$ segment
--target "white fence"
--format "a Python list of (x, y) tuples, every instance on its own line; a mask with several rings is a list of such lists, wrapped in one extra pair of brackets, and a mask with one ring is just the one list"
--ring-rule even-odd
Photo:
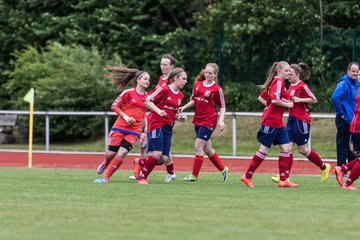
[[(109, 116), (113, 116), (117, 115), (113, 112), (67, 112), (45, 111), (34, 111), (34, 115), (45, 115), (45, 151), (50, 152), (50, 116), (61, 116), (59, 115), (67, 116), (104, 116), (104, 146), (105, 150), (107, 146), (107, 141), (109, 130)], [(232, 156), (236, 158), (236, 145), (237, 137), (236, 125), (237, 117), (248, 116), (261, 117), (262, 113), (258, 112), (226, 112), (226, 116), (232, 116)], [(0, 110), (0, 114), (8, 114), (25, 115), (29, 115), (29, 111), (16, 111)], [(334, 119), (336, 114), (312, 114), (312, 118), (327, 119)], [(183, 113), (184, 115), (193, 116), (195, 113)]]

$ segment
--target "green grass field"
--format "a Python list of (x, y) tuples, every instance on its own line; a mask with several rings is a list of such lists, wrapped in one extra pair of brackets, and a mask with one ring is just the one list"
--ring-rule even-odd
[(300, 184), (299, 189), (281, 189), (271, 182), (268, 175), (254, 175), (255, 188), (249, 189), (239, 181), (240, 175), (231, 174), (227, 183), (221, 183), (219, 173), (203, 173), (198, 183), (186, 183), (180, 180), (188, 173), (180, 173), (174, 182), (167, 184), (162, 183), (165, 172), (154, 172), (151, 176), (149, 185), (140, 185), (127, 179), (130, 172), (122, 171), (115, 174), (110, 184), (93, 184), (92, 182), (97, 176), (93, 170), (35, 169), (0, 168), (2, 179), (0, 183), (0, 239), (9, 240), (15, 239), (54, 240), (74, 239), (78, 240), (87, 239), (234, 239), (308, 239), (359, 239), (360, 235), (358, 228), (360, 221), (358, 213), (359, 205), (359, 191), (343, 191), (332, 176), (325, 184), (319, 184), (319, 176), (292, 176), (292, 181)]

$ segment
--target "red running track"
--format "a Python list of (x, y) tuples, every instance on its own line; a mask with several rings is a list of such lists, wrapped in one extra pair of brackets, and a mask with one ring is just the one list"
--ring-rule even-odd
[[(93, 169), (95, 170), (105, 157), (101, 154), (91, 154), (87, 153), (81, 154), (75, 153), (33, 153), (32, 162), (32, 168), (66, 168), (89, 169)], [(5, 167), (28, 168), (28, 152), (12, 152), (0, 151), (0, 167)], [(305, 174), (318, 175), (320, 172), (319, 168), (311, 162), (303, 160), (295, 160), (292, 169), (292, 174)], [(232, 173), (244, 173), (249, 165), (250, 159), (233, 159), (222, 157), (221, 158), (225, 165), (229, 166)], [(191, 172), (192, 169), (193, 157), (184, 157), (174, 156), (173, 158), (175, 167), (175, 171)], [(277, 161), (271, 160), (265, 160), (257, 170), (256, 173), (269, 174), (273, 174), (278, 172), (278, 168)], [(133, 160), (136, 156), (128, 156), (121, 167), (124, 170), (134, 170)], [(212, 172), (217, 171), (217, 170), (206, 157), (201, 171)], [(165, 166), (157, 166), (154, 171), (165, 171)], [(335, 167), (335, 163), (331, 162), (332, 167)]]

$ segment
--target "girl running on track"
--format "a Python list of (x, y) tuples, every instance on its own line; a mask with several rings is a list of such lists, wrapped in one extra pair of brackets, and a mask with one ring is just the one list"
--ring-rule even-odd
[[(128, 153), (134, 146), (140, 136), (140, 132), (146, 115), (146, 106), (143, 104), (148, 94), (144, 91), (150, 85), (150, 77), (147, 72), (120, 66), (111, 66), (106, 68), (113, 72), (106, 76), (116, 86), (118, 90), (122, 91), (112, 104), (110, 109), (113, 111), (119, 116), (113, 126), (109, 135), (108, 145), (108, 149), (105, 154), (105, 160), (101, 163), (97, 169), (97, 174), (102, 174), (107, 167), (108, 169), (103, 179), (97, 179), (93, 182), (109, 182), (110, 178), (119, 167), (120, 167)], [(135, 86), (129, 89), (123, 90), (128, 84), (132, 84)]]
[[(191, 98), (189, 102), (178, 110), (181, 112), (191, 107), (195, 107), (195, 112), (193, 120), (195, 127), (196, 136), (195, 145), (195, 158), (194, 158), (192, 174), (184, 178), (184, 181), (189, 182), (197, 181), (204, 159), (204, 152), (210, 160), (221, 173), (221, 178), (223, 182), (227, 182), (228, 176), (229, 168), (223, 164), (218, 155), (212, 147), (210, 137), (218, 124), (220, 131), (223, 131), (225, 127), (224, 118), (226, 110), (225, 103), (225, 99), (222, 88), (217, 84), (218, 66), (214, 63), (208, 63), (205, 69), (198, 76), (195, 82)], [(220, 110), (220, 114), (219, 119), (216, 106), (219, 106)]]
[[(286, 127), (290, 143), (290, 159), (288, 167), (287, 165), (286, 175), (288, 179), (290, 173), (293, 161), (293, 155), (292, 150), (295, 144), (297, 144), (299, 153), (300, 153), (306, 157), (313, 163), (319, 167), (321, 171), (321, 182), (324, 182), (328, 179), (331, 166), (330, 164), (325, 164), (314, 150), (309, 149), (307, 145), (310, 137), (311, 117), (308, 108), (308, 104), (313, 104), (317, 102), (317, 99), (308, 86), (304, 81), (310, 79), (310, 70), (307, 64), (303, 63), (290, 65), (290, 75), (288, 79), (290, 83), (288, 92), (290, 99), (294, 102), (293, 107), (288, 109), (289, 115)], [(270, 178), (275, 182), (279, 182), (279, 176)]]
[(286, 170), (289, 161), (290, 153), (289, 139), (282, 119), (283, 117), (285, 107), (289, 108), (293, 107), (293, 102), (288, 101), (288, 97), (286, 93), (286, 88), (283, 80), (288, 78), (290, 73), (290, 67), (288, 63), (284, 61), (280, 61), (273, 64), (268, 73), (267, 79), (263, 86), (263, 87), (268, 93), (267, 103), (262, 115), (262, 122), (257, 135), (257, 138), (260, 143), (260, 148), (253, 157), (245, 174), (241, 177), (241, 181), (245, 183), (249, 187), (255, 187), (252, 181), (252, 177), (255, 171), (263, 161), (271, 148), (272, 144), (280, 146), (280, 153), (278, 162), (279, 168), (280, 181), (278, 182), (279, 187), (290, 187), (294, 188), (299, 185), (292, 183), (287, 179)]
[(146, 158), (135, 159), (136, 168), (135, 169), (135, 176), (139, 178), (138, 184), (148, 184), (148, 177), (156, 165), (160, 165), (168, 161), (171, 147), (172, 132), (172, 128), (174, 124), (174, 120), (178, 120), (179, 116), (177, 113), (184, 96), (181, 90), (187, 82), (187, 75), (182, 68), (174, 68), (170, 73), (168, 79), (168, 85), (156, 88), (148, 97), (145, 102), (145, 105), (151, 110), (148, 117), (148, 154)]

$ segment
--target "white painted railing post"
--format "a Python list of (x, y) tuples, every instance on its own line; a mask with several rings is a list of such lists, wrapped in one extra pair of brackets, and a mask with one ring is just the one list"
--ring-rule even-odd
[(45, 150), (48, 151), (50, 150), (50, 125), (49, 116), (48, 112), (46, 112), (45, 117), (45, 128), (46, 134), (45, 132), (46, 138), (46, 143)]
[(105, 111), (105, 116), (104, 114), (105, 118), (105, 152), (107, 149), (108, 136), (109, 132), (109, 118), (107, 113)]
[(237, 138), (236, 120), (236, 113), (232, 113), (232, 136), (233, 144), (232, 148), (233, 156), (236, 156), (236, 152)]

